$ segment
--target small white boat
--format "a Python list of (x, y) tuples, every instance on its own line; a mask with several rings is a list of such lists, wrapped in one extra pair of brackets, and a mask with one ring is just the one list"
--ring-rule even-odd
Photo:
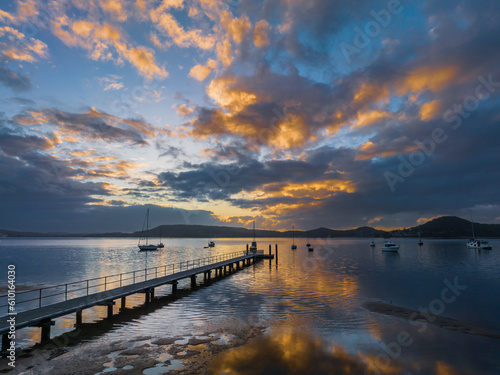
[(392, 252), (396, 252), (399, 250), (400, 246), (391, 241), (385, 241), (385, 242), (382, 248), (381, 247), (382, 251)]
[(484, 250), (492, 250), (492, 247), (487, 241), (474, 239), (470, 239), (467, 245), (468, 248)]
[(372, 240), (369, 246), (371, 247), (375, 247), (376, 245), (374, 241)]
[[(149, 207), (147, 210), (145, 221), (142, 228), (141, 237), (139, 240), (138, 246), (141, 252), (142, 251), (147, 251), (156, 250), (158, 249), (158, 245), (149, 244), (148, 241), (149, 221)], [(142, 240), (145, 239), (145, 243), (141, 245), (141, 240)], [(144, 231), (144, 227), (146, 227), (146, 231)]]

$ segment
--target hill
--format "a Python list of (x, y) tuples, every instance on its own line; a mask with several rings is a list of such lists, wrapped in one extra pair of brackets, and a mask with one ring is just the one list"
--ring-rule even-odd
[[(294, 235), (298, 238), (324, 238), (349, 237), (356, 238), (385, 237), (417, 237), (420, 230), (422, 237), (449, 238), (472, 238), (472, 225), (470, 221), (454, 216), (444, 216), (429, 221), (419, 226), (390, 231), (378, 230), (367, 226), (344, 230), (338, 230), (322, 227), (306, 231), (295, 231)], [(160, 237), (160, 231), (163, 238), (173, 237), (182, 238), (253, 238), (253, 230), (239, 227), (195, 225), (180, 225), (162, 225), (148, 231), (148, 236), (154, 238)], [(141, 235), (140, 231), (129, 233), (118, 232), (112, 233), (49, 233), (23, 232), (0, 229), (0, 237), (132, 237), (137, 238)], [(475, 236), (483, 238), (500, 238), (500, 224), (486, 224), (474, 223)], [(256, 237), (292, 237), (292, 231), (257, 230), (255, 232)]]
[[(403, 234), (418, 234), (419, 229), (423, 237), (454, 238), (472, 238), (472, 222), (455, 216), (442, 216), (427, 222), (419, 226), (407, 229), (402, 231)], [(487, 238), (493, 238), (500, 237), (500, 224), (488, 224), (474, 223), (474, 232), (476, 237)]]

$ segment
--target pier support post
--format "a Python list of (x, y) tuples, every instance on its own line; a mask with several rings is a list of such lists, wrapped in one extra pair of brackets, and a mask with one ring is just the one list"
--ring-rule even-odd
[(122, 310), (125, 309), (126, 305), (126, 297), (122, 297), (121, 300), (121, 307), (120, 307)]
[(149, 303), (151, 298), (150, 297), (150, 290), (148, 290), (150, 289), (146, 290), (144, 294), (145, 294), (145, 303), (147, 304)]
[(75, 327), (81, 325), (82, 323), (82, 310), (80, 310), (76, 312), (76, 320)]
[(155, 293), (155, 289), (153, 288), (151, 288), (150, 299), (151, 297), (151, 303), (154, 299)]
[(191, 276), (191, 288), (196, 288), (196, 275), (192, 275), (194, 276)]
[(213, 271), (210, 270), (206, 272), (208, 281), (212, 280), (211, 279), (211, 272)]
[(172, 294), (174, 294), (178, 291), (177, 290), (178, 281), (173, 281), (172, 284)]
[(8, 337), (8, 333), (6, 333), (2, 335), (2, 343), (1, 350), (2, 354), (7, 355), (6, 353), (8, 350), (10, 346), (10, 341)]
[(55, 323), (56, 322), (49, 320), (51, 319), (47, 319), (40, 322), (40, 323), (36, 326), (41, 327), (41, 344), (50, 340), (50, 327), (54, 325)]
[(110, 302), (112, 303), (108, 304), (107, 309), (107, 318), (111, 318), (113, 315), (113, 308), (114, 302)]

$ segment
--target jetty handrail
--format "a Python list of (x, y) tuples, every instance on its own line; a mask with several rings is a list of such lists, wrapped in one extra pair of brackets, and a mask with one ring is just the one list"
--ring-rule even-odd
[[(49, 304), (65, 301), (80, 297), (87, 296), (92, 293), (105, 291), (127, 285), (131, 285), (156, 278), (165, 276), (199, 267), (216, 263), (247, 254), (245, 250), (226, 254), (215, 255), (207, 257), (183, 261), (176, 263), (147, 268), (99, 277), (77, 281), (19, 292), (15, 291), (16, 304), (16, 312), (19, 305), (28, 303), (38, 301), (37, 307), (27, 309), (31, 310), (45, 306), (42, 301), (64, 295), (64, 299), (56, 301), (51, 300)], [(0, 305), (0, 310), (6, 307), (9, 313), (8, 294), (6, 294), (0, 295), (0, 299), (4, 298), (8, 303)], [(85, 291), (85, 293), (77, 294), (81, 291)], [(28, 299), (22, 299), (24, 295)], [(126, 282), (132, 280), (131, 284)], [(46, 294), (50, 290), (50, 294)]]

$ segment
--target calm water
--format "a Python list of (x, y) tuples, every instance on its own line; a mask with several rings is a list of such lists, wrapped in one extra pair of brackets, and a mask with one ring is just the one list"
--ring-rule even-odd
[[(500, 374), (500, 340), (456, 332), (430, 325), (421, 331), (403, 319), (369, 312), (361, 306), (365, 301), (380, 301), (415, 309), (429, 308), (433, 300), (440, 298), (446, 279), (468, 287), (451, 303), (445, 304), (441, 315), (500, 333), (500, 241), (490, 241), (494, 249), (490, 251), (467, 250), (464, 240), (426, 240), (420, 249), (414, 239), (401, 240), (400, 253), (383, 253), (380, 249), (382, 241), (378, 240), (376, 249), (369, 248), (369, 240), (340, 239), (311, 241), (316, 251), (307, 253), (305, 240), (297, 239), (298, 250), (290, 250), (290, 239), (259, 239), (259, 248), (267, 250), (270, 243), (279, 245), (279, 265), (264, 261), (187, 295), (180, 299), (130, 320), (117, 322), (108, 331), (91, 339), (100, 344), (142, 336), (169, 336), (243, 324), (261, 324), (272, 327), (277, 326), (299, 327), (329, 343), (341, 346), (349, 353), (373, 360), (378, 357), (381, 362), (391, 344), (397, 342), (399, 333), (407, 331), (412, 340), (391, 363), (400, 373), (473, 374)], [(147, 253), (138, 253), (135, 239), (0, 239), (0, 271), (6, 281), (7, 264), (16, 264), (18, 287), (46, 286), (141, 269), (145, 267)], [(244, 249), (246, 241), (239, 239), (216, 239), (216, 248), (204, 249), (207, 240), (191, 239), (168, 239), (164, 250), (148, 253), (147, 266), (170, 264), (185, 260), (226, 253)], [(39, 340), (39, 329), (24, 329), (19, 332), (19, 346), (27, 347)], [(58, 318), (52, 336), (72, 330), (75, 316)], [(102, 319), (105, 315), (105, 307), (84, 310), (84, 322)], [(143, 303), (144, 297), (140, 295), (127, 298), (127, 307)], [(157, 295), (169, 294), (170, 286), (157, 290)], [(188, 287), (186, 282), (179, 287)]]

